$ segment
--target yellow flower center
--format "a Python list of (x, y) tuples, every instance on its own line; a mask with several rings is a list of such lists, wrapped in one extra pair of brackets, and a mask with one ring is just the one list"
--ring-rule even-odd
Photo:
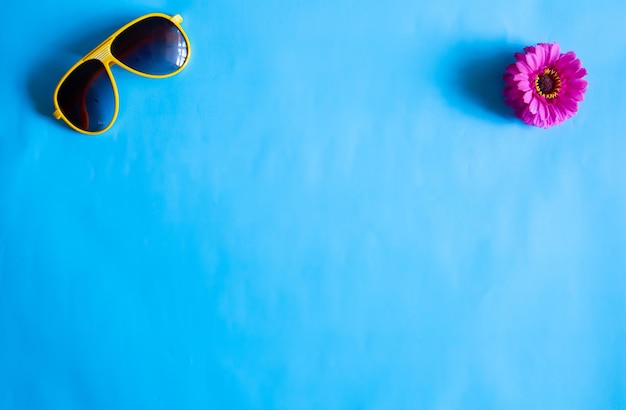
[(537, 93), (547, 99), (552, 99), (556, 97), (560, 91), (561, 87), (561, 80), (557, 72), (552, 69), (546, 68), (543, 73), (538, 75), (535, 79), (535, 86)]

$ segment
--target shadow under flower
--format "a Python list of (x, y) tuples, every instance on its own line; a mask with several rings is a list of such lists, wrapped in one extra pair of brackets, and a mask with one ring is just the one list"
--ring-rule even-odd
[(512, 121), (516, 119), (513, 110), (504, 103), (503, 91), (504, 85), (502, 78), (506, 66), (514, 62), (514, 53), (523, 50), (524, 45), (514, 44), (503, 41), (476, 41), (472, 42), (461, 42), (450, 48), (442, 58), (442, 66), (438, 69), (442, 91), (451, 105), (465, 112), (480, 116), (488, 115), (503, 121)]

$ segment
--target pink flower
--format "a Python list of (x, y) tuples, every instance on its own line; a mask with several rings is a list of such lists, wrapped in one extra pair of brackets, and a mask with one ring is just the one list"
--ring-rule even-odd
[(575, 114), (578, 109), (578, 102), (582, 101), (588, 84), (583, 78), (587, 73), (586, 69), (582, 67), (581, 62), (572, 51), (561, 55), (559, 46), (556, 42), (552, 44), (540, 43), (535, 47), (531, 46), (524, 48), (524, 53), (515, 53), (516, 62), (506, 67), (506, 72), (503, 76), (506, 86), (503, 91), (506, 103), (514, 109), (515, 115), (527, 124), (546, 128), (560, 124)]

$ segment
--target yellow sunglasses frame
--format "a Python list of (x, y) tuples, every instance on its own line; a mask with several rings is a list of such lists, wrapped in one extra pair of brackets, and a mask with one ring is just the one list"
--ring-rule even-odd
[[(74, 130), (87, 135), (97, 135), (105, 132), (112, 127), (116, 120), (119, 109), (119, 97), (117, 85), (110, 67), (116, 64), (131, 72), (144, 77), (153, 78), (165, 78), (173, 76), (179, 73), (188, 63), (191, 53), (191, 47), (187, 35), (180, 25), (183, 20), (181, 16), (177, 14), (173, 16), (158, 12), (144, 15), (133, 20), (119, 29), (81, 59), (71, 67), (61, 79), (55, 89), (53, 98), (55, 110), (53, 115), (57, 120), (62, 119)], [(129, 27), (141, 21), (153, 17), (162, 17), (172, 22), (181, 32), (187, 44), (187, 56), (182, 66), (174, 72), (162, 75), (156, 75), (144, 73), (136, 70), (126, 65), (112, 55), (111, 48), (112, 43), (118, 35)], [(110, 123), (104, 129), (97, 131), (86, 131), (79, 128), (72, 124), (61, 111), (58, 102), (58, 93), (61, 86), (70, 74), (80, 65), (89, 60), (97, 60), (102, 62), (111, 81), (113, 89), (115, 102), (114, 114)]]

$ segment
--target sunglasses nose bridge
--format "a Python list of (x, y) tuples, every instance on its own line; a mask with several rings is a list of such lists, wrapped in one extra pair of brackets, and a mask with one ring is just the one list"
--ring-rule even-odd
[(106, 64), (111, 62), (114, 58), (111, 52), (111, 43), (114, 38), (109, 38), (93, 50), (82, 59), (87, 60), (94, 59), (99, 60)]

